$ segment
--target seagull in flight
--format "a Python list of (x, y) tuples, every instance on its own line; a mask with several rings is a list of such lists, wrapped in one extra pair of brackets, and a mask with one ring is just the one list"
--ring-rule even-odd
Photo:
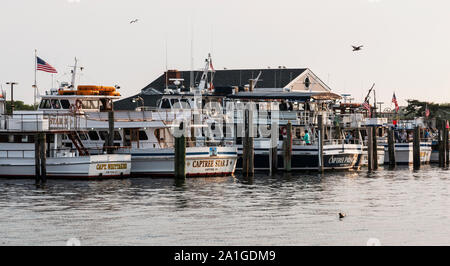
[(363, 45), (359, 45), (361, 46), (352, 46), (354, 52), (357, 51), (361, 51), (363, 47)]
[(138, 21), (138, 19), (133, 19), (135, 20), (131, 20), (130, 23), (131, 24), (139, 22)]

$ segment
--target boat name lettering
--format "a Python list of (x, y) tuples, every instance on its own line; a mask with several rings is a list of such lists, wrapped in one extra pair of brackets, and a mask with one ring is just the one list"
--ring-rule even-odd
[(127, 169), (127, 164), (125, 163), (123, 164), (97, 164), (96, 169), (99, 170), (114, 170), (123, 169)]
[(225, 167), (230, 165), (231, 164), (229, 160), (195, 160), (194, 162), (193, 160), (192, 166), (195, 168), (200, 168), (217, 167)]
[(329, 164), (349, 164), (353, 162), (353, 158), (351, 157), (336, 157), (332, 156), (329, 160)]

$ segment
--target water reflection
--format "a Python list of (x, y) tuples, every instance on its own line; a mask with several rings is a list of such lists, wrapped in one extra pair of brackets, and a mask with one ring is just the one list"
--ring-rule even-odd
[[(384, 245), (407, 244), (448, 244), (450, 232), (450, 200), (448, 171), (432, 166), (425, 166), (418, 172), (409, 167), (397, 167), (395, 171), (382, 168), (378, 171), (369, 173), (363, 170), (358, 172), (312, 173), (299, 174), (281, 173), (271, 176), (258, 173), (251, 179), (242, 177), (192, 178), (184, 180), (139, 178), (135, 179), (95, 181), (94, 182), (50, 180), (42, 187), (36, 187), (33, 180), (0, 180), (0, 238), (3, 245), (43, 244), (64, 245), (71, 236), (81, 239), (82, 245), (122, 244), (167, 245), (298, 245), (306, 244), (319, 245), (364, 245), (369, 237), (377, 237)], [(348, 215), (342, 221), (337, 217), (340, 211)]]

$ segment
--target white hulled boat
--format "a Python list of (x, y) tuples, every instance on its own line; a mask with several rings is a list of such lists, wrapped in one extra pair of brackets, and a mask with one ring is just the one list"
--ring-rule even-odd
[[(119, 154), (130, 154), (132, 163), (131, 170), (131, 175), (148, 176), (170, 176), (174, 174), (174, 161), (173, 128), (177, 122), (191, 119), (193, 110), (189, 109), (171, 109), (147, 110), (142, 108), (134, 111), (114, 111), (114, 130), (113, 145)], [(56, 129), (62, 127), (75, 128), (79, 129), (76, 135), (63, 135), (63, 145), (71, 148), (90, 149), (101, 151), (105, 148), (105, 142), (108, 137), (109, 131), (108, 112), (103, 111), (112, 108), (113, 100), (120, 99), (120, 93), (116, 92), (119, 87), (111, 87), (87, 85), (77, 87), (73, 84), (62, 83), (59, 89), (53, 89), (42, 95), (39, 110), (49, 117), (50, 128)], [(187, 176), (212, 176), (233, 175), (237, 159), (237, 147), (231, 143), (203, 138), (196, 139), (188, 137), (186, 152), (186, 170)], [(81, 144), (79, 148), (74, 145), (74, 140)]]
[(36, 134), (41, 133), (46, 134), (47, 138), (46, 170), (48, 178), (80, 178), (84, 179), (95, 178), (106, 178), (129, 177), (131, 170), (131, 156), (124, 154), (100, 154), (94, 155), (82, 154), (75, 150), (62, 147), (62, 135), (74, 134), (73, 129), (69, 130), (67, 129), (49, 130), (49, 118), (44, 116), (43, 112), (16, 112), (12, 115), (8, 115), (4, 114), (5, 109), (4, 98), (0, 98), (0, 138), (0, 177), (28, 178), (35, 177), (35, 140)]

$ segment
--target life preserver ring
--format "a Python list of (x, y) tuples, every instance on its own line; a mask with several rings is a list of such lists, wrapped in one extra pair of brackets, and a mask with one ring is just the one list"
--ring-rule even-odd
[(282, 135), (285, 136), (287, 135), (287, 131), (286, 127), (283, 127), (281, 131), (282, 131)]
[(75, 103), (75, 106), (77, 110), (83, 109), (82, 108), (82, 101), (78, 99), (77, 99)]

